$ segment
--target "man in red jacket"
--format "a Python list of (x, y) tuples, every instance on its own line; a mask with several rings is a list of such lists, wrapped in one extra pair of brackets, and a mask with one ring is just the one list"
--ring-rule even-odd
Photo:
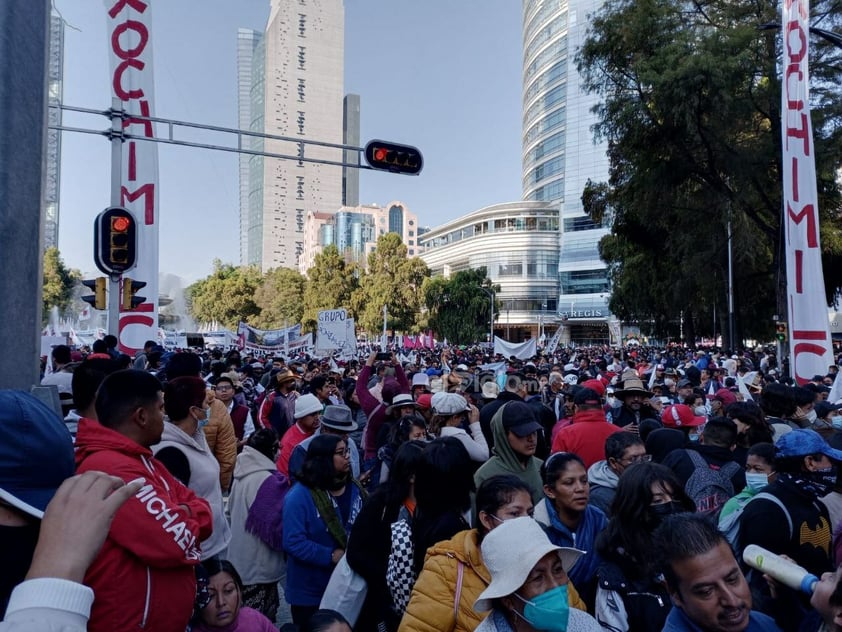
[(574, 414), (571, 424), (559, 430), (552, 444), (552, 453), (563, 451), (576, 453), (584, 462), (586, 469), (595, 463), (605, 458), (605, 441), (608, 436), (622, 430), (612, 424), (608, 423), (602, 406), (602, 400), (597, 392), (589, 388), (581, 388), (574, 397)]
[(100, 385), (95, 405), (99, 422), (84, 418), (79, 423), (76, 445), (77, 472), (99, 471), (116, 476), (128, 482), (144, 476), (145, 482), (141, 489), (117, 511), (105, 543), (85, 576), (85, 583), (94, 590), (95, 597), (88, 628), (89, 632), (112, 632), (116, 630), (137, 630), (171, 632), (185, 630), (191, 616), (196, 588), (195, 567), (200, 561), (199, 543), (211, 534), (212, 518), (209, 505), (176, 479), (152, 455), (150, 446), (160, 441), (164, 424), (163, 391), (160, 381), (148, 372), (125, 370), (110, 374)]

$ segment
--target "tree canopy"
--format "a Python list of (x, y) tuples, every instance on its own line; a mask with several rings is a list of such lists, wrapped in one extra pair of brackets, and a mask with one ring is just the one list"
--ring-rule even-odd
[(277, 268), (269, 271), (265, 274), (260, 285), (255, 292), (255, 304), (259, 311), (255, 317), (252, 324), (261, 329), (275, 329), (301, 322), (304, 311), (303, 297), (306, 279), (296, 270), (288, 268)]
[(403, 331), (413, 331), (420, 327), (421, 309), (423, 304), (421, 288), (425, 278), (429, 277), (430, 273), (425, 263), (418, 257), (408, 258), (406, 247), (397, 233), (386, 233), (378, 238), (375, 250), (369, 254), (367, 272), (360, 281), (360, 290), (353, 298), (354, 310), (357, 316), (358, 323), (365, 331), (377, 331), (383, 324), (383, 305), (387, 306), (388, 314), (387, 326), (392, 329)]
[[(497, 293), (501, 287), (491, 285), (485, 267), (458, 271), (449, 278), (440, 277), (428, 278), (423, 285), (423, 295), (425, 304), (429, 312), (429, 326), (450, 342), (457, 345), (468, 344), (485, 339), (490, 330), (490, 316), (491, 302), (484, 288)], [(495, 317), (499, 313), (495, 300)]]
[(52, 307), (57, 307), (60, 314), (66, 312), (71, 304), (74, 288), (82, 279), (81, 271), (67, 268), (60, 255), (59, 250), (55, 247), (50, 247), (45, 252), (43, 258), (42, 318), (42, 324), (47, 324)]
[(349, 311), (349, 316), (353, 317), (352, 296), (357, 291), (359, 270), (355, 265), (346, 263), (335, 245), (327, 245), (322, 252), (316, 255), (314, 266), (308, 270), (308, 280), (304, 292), (304, 311), (302, 325), (305, 331), (316, 332), (318, 314), (319, 310), (344, 308)]
[[(731, 221), (735, 296), (740, 336), (749, 337), (771, 334), (772, 314), (783, 311), (782, 222), (780, 107), (780, 33), (758, 30), (758, 25), (778, 20), (778, 2), (751, 0), (617, 0), (606, 4), (595, 18), (576, 60), (586, 89), (598, 95), (596, 138), (607, 141), (610, 165), (608, 183), (589, 183), (582, 200), (594, 219), (606, 214), (613, 220), (611, 232), (600, 243), (600, 255), (606, 261), (612, 283), (611, 311), (622, 319), (648, 324), (654, 333), (677, 335), (681, 317), (687, 337), (710, 333), (714, 319), (724, 322), (727, 311), (727, 223)], [(842, 78), (842, 52), (822, 40), (812, 40), (811, 87), (822, 240), (828, 298), (834, 297), (842, 279), (838, 258), (842, 252), (842, 233), (839, 226), (840, 196), (837, 174), (840, 163), (840, 100), (837, 86)], [(813, 21), (829, 30), (842, 20), (835, 1), (815, 0)]]
[(238, 325), (241, 320), (249, 322), (261, 312), (255, 301), (256, 292), (261, 283), (261, 275), (256, 267), (236, 267), (230, 264), (224, 264), (217, 259), (213, 262), (214, 270), (210, 276), (189, 286), (186, 291), (186, 297), (191, 315), (198, 321), (208, 323), (215, 321), (228, 328), (236, 331)]

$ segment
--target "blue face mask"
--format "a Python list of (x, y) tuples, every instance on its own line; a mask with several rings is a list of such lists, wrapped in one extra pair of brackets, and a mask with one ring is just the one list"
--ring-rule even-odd
[(837, 430), (842, 430), (842, 416), (834, 416), (830, 418), (830, 422), (832, 427)]
[(210, 407), (204, 409), (205, 413), (205, 418), (203, 419), (198, 420), (198, 427), (201, 428), (205, 427), (209, 422), (211, 411)]
[(527, 601), (515, 593), (518, 598), (525, 604), (523, 615), (517, 614), (535, 629), (550, 632), (566, 632), (568, 628), (569, 610), (567, 588), (566, 584), (552, 589)]
[(746, 472), (745, 477), (747, 486), (754, 491), (759, 491), (768, 485), (768, 475), (763, 473)]

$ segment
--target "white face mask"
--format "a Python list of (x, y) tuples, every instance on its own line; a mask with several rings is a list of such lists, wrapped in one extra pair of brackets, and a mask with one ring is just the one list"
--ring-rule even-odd
[(673, 386), (675, 384), (675, 380), (671, 378), (665, 378), (664, 380), (664, 384), (669, 387)]
[(703, 406), (699, 406), (694, 409), (694, 414), (697, 416), (707, 416), (707, 411), (706, 407), (702, 405)]
[(813, 423), (815, 422), (817, 418), (817, 414), (815, 410), (810, 410), (805, 417), (805, 418), (808, 422)]

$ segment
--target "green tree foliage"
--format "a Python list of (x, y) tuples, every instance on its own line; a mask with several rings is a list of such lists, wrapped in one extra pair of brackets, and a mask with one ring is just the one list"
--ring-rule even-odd
[[(429, 326), (441, 336), (456, 345), (469, 344), (486, 338), (490, 329), (489, 322), (491, 303), (488, 295), (482, 288), (484, 287), (499, 293), (499, 286), (492, 286), (484, 268), (459, 271), (449, 278), (439, 277), (428, 278), (423, 285), (423, 295), (425, 304), (429, 312)], [(499, 312), (495, 304), (495, 318)]]
[(335, 245), (327, 245), (322, 252), (316, 255), (314, 266), (307, 271), (308, 280), (303, 293), (303, 307), (302, 326), (305, 331), (316, 332), (317, 319), (319, 310), (346, 308), (353, 317), (352, 296), (358, 288), (358, 271), (355, 265), (347, 265)]
[(275, 329), (300, 323), (304, 312), (303, 299), (306, 279), (296, 270), (288, 268), (277, 268), (269, 271), (264, 275), (261, 285), (257, 289), (254, 300), (259, 312), (252, 321), (255, 326), (262, 329)]
[[(600, 242), (601, 257), (607, 262), (612, 283), (611, 310), (622, 319), (650, 323), (655, 333), (677, 335), (679, 314), (683, 313), (685, 335), (710, 334), (715, 307), (717, 322), (725, 322), (727, 300), (727, 220), (732, 218), (734, 275), (738, 327), (744, 337), (770, 335), (772, 314), (783, 309), (780, 279), (782, 206), (779, 61), (781, 36), (777, 31), (758, 31), (757, 25), (779, 20), (778, 3), (767, 0), (703, 0), (691, 3), (674, 0), (614, 0), (597, 15), (577, 59), (587, 89), (599, 95), (597, 136), (609, 142), (609, 183), (589, 183), (582, 200), (595, 221), (605, 215), (613, 219), (612, 231)], [(842, 283), (842, 233), (839, 228), (840, 194), (836, 176), (842, 159), (839, 84), (842, 79), (842, 52), (815, 37), (811, 42), (811, 89), (825, 279), (830, 298)], [(834, 29), (842, 19), (835, 1), (813, 0), (813, 21), (822, 28)]]
[(260, 271), (254, 267), (236, 267), (230, 264), (223, 264), (219, 259), (213, 261), (214, 271), (210, 276), (189, 286), (186, 291), (188, 309), (192, 317), (199, 323), (217, 322), (227, 328), (236, 331), (239, 321), (243, 320), (249, 322), (261, 312), (255, 301), (255, 294), (261, 283)]
[(354, 295), (352, 302), (360, 328), (369, 332), (376, 332), (382, 328), (383, 316), (383, 306), (387, 305), (388, 313), (387, 326), (392, 330), (407, 332), (417, 330), (421, 325), (421, 309), (423, 304), (421, 287), (424, 281), (431, 274), (425, 263), (418, 257), (407, 258), (407, 248), (397, 233), (387, 233), (379, 237), (374, 251), (369, 254), (367, 272), (361, 280), (359, 292)]
[(82, 277), (81, 272), (66, 267), (56, 247), (50, 247), (45, 252), (43, 258), (42, 318), (42, 324), (46, 324), (49, 319), (49, 314), (52, 307), (57, 307), (60, 313), (66, 312), (70, 306), (74, 287), (78, 284)]

